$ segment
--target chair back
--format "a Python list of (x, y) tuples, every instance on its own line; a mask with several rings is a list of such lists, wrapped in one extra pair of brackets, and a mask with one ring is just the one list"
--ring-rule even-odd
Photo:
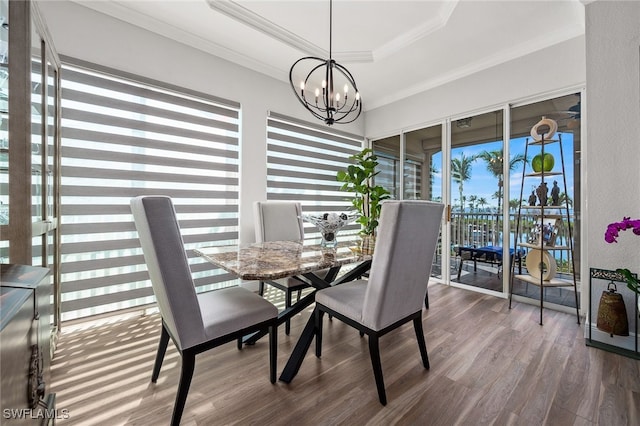
[(304, 227), (302, 217), (302, 210), (300, 202), (280, 201), (273, 201), (258, 201), (254, 203), (255, 230), (256, 242), (279, 241), (295, 241), (304, 239)]
[(436, 246), (438, 239), (444, 205), (427, 201), (412, 200), (408, 201), (384, 201), (382, 208), (372, 263), (363, 308), (363, 324), (375, 330), (379, 330), (422, 309), (426, 293)]
[(179, 349), (185, 349), (201, 342), (204, 335), (202, 317), (178, 222), (172, 200), (166, 196), (139, 196), (131, 200), (130, 204), (150, 278), (160, 313), (169, 333), (174, 340)]

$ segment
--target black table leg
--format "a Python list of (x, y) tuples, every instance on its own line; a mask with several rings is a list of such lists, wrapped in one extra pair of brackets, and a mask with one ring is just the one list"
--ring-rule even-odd
[[(370, 267), (370, 260), (360, 264), (344, 275), (337, 280), (335, 280), (341, 266), (330, 268), (324, 279), (319, 277), (313, 273), (306, 273), (302, 275), (301, 281), (306, 282), (317, 289), (327, 288), (332, 284), (337, 284), (352, 280), (367, 271)], [(314, 292), (312, 292), (278, 314), (277, 324), (279, 326), (312, 304), (315, 300)], [(242, 343), (251, 345), (269, 332), (265, 330), (259, 331), (243, 337)]]
[[(285, 323), (289, 319), (300, 312), (304, 309), (312, 304), (315, 300), (315, 290), (301, 299), (290, 307), (287, 308), (278, 314), (277, 325), (279, 326)], [(268, 333), (268, 330), (262, 330), (243, 337), (242, 342), (249, 345), (255, 344), (255, 342)]]
[[(286, 383), (290, 383), (297, 374), (316, 333), (315, 324), (315, 317), (313, 313), (309, 318), (295, 347), (279, 379)], [(336, 285), (356, 279), (369, 270), (371, 266), (371, 261), (366, 261), (358, 265), (332, 283)], [(331, 284), (324, 282), (324, 284), (317, 282), (323, 287), (327, 287)], [(303, 275), (313, 281), (313, 276)], [(315, 292), (311, 294), (315, 299)]]
[(279, 379), (279, 380), (289, 384), (297, 374), (302, 364), (304, 358), (316, 333), (315, 326), (315, 317), (313, 313), (309, 318), (295, 347)]

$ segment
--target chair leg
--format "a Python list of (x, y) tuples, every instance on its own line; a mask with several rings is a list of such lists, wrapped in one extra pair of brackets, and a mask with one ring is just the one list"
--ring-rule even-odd
[(188, 393), (194, 370), (195, 362), (195, 353), (188, 351), (182, 352), (182, 364), (180, 380), (172, 417), (171, 425), (179, 425), (184, 409)]
[[(290, 290), (286, 290), (285, 293), (285, 308), (289, 308), (291, 306), (292, 302), (292, 291)], [(290, 321), (288, 318), (285, 323), (285, 335), (289, 335), (290, 333)]]
[(259, 281), (259, 285), (258, 294), (261, 296), (265, 295), (264, 294), (264, 283), (263, 281)]
[(430, 366), (426, 346), (423, 330), (421, 316), (413, 319), (414, 324), (414, 328), (424, 367), (428, 370)]
[(242, 337), (241, 337), (237, 339), (237, 349), (240, 350), (242, 349), (243, 339)]
[(154, 366), (151, 381), (156, 384), (160, 371), (161, 367), (168, 344), (169, 340), (169, 335), (166, 329), (164, 324), (162, 324), (161, 334)]
[(277, 323), (269, 327), (269, 349), (270, 371), (270, 381), (272, 384), (276, 382), (277, 364)]
[(383, 378), (379, 348), (378, 335), (368, 335), (369, 343), (369, 348), (372, 365), (375, 379), (380, 403), (385, 406), (387, 403), (385, 388)]
[(429, 309), (429, 301), (428, 288), (427, 286), (427, 290), (425, 294), (425, 308), (428, 309)]
[(324, 311), (316, 308), (315, 311), (315, 315), (316, 337), (316, 357), (320, 358), (321, 356), (322, 339), (323, 329), (323, 321)]

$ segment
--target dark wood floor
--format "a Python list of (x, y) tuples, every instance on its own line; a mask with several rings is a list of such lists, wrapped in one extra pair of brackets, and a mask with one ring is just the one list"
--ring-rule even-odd
[[(441, 285), (431, 285), (430, 290), (430, 309), (425, 311), (424, 326), (431, 365), (431, 370), (423, 370), (411, 325), (381, 338), (382, 361), (389, 403), (385, 408), (379, 404), (369, 359), (366, 340), (337, 320), (326, 323), (322, 360), (308, 354), (299, 374), (290, 385), (280, 382), (273, 385), (268, 381), (267, 342), (263, 341), (239, 351), (230, 344), (199, 356), (182, 424), (187, 425), (483, 425), (640, 425), (640, 362), (584, 345), (583, 326), (577, 326), (575, 315), (545, 310), (545, 326), (538, 325), (538, 308), (516, 303), (510, 311), (505, 300)], [(73, 329), (69, 327), (61, 336), (52, 368), (52, 391), (57, 392), (57, 409), (68, 409), (70, 419), (57, 421), (61, 425), (168, 425), (176, 390), (180, 361), (175, 350), (170, 347), (157, 384), (151, 384), (150, 377), (160, 326), (158, 315), (121, 320), (103, 325)], [(279, 334), (279, 369), (283, 366), (309, 313), (305, 312), (293, 319), (291, 337)]]

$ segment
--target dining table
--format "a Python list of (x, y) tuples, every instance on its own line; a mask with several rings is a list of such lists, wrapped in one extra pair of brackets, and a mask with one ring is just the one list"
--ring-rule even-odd
[[(289, 277), (294, 277), (308, 284), (314, 289), (292, 305), (279, 312), (278, 317), (278, 325), (282, 324), (315, 302), (315, 291), (360, 278), (370, 270), (372, 254), (361, 250), (353, 241), (340, 241), (336, 247), (324, 247), (309, 241), (299, 241), (274, 241), (227, 246), (203, 247), (194, 249), (195, 253), (215, 265), (233, 274), (243, 280), (266, 281)], [(311, 314), (279, 378), (282, 382), (290, 383), (297, 373), (316, 333), (313, 315)], [(243, 344), (253, 344), (265, 334), (266, 330), (243, 337)], [(352, 267), (343, 269), (346, 264)]]

